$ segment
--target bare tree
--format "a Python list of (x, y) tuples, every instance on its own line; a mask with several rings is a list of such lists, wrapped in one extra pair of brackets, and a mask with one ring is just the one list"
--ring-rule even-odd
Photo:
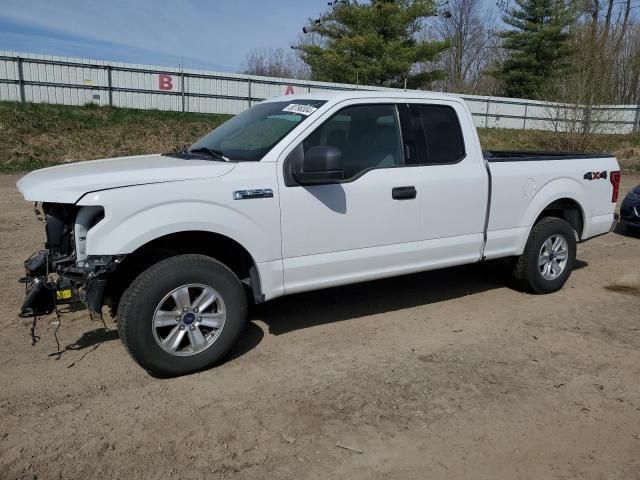
[(571, 37), (573, 56), (572, 68), (568, 73), (541, 86), (538, 95), (542, 99), (558, 103), (546, 107), (546, 115), (557, 134), (554, 138), (553, 148), (565, 150), (588, 150), (593, 146), (594, 134), (615, 132), (614, 126), (621, 120), (620, 112), (609, 107), (615, 103), (616, 78), (614, 74), (617, 57), (615, 42), (612, 30), (605, 36), (600, 27), (594, 32), (591, 25), (582, 24), (574, 27)]
[[(592, 71), (588, 75), (597, 80), (590, 82), (595, 90), (594, 95), (604, 97), (599, 99), (604, 102), (615, 103), (626, 102), (630, 100), (638, 100), (637, 92), (631, 95), (627, 88), (633, 83), (632, 78), (637, 75), (632, 67), (635, 63), (634, 59), (638, 54), (639, 43), (638, 36), (640, 32), (634, 22), (631, 14), (634, 9), (640, 8), (640, 0), (587, 0), (585, 11), (585, 19), (574, 28), (574, 35), (578, 40), (575, 46), (577, 57), (575, 64), (580, 68), (579, 61), (586, 61)], [(609, 87), (605, 92), (601, 88), (603, 82)]]
[(304, 64), (296, 53), (290, 50), (286, 51), (282, 48), (256, 48), (248, 53), (245, 59), (243, 67), (243, 73), (271, 77), (305, 79), (309, 78), (309, 72), (308, 67)]
[(613, 93), (616, 103), (629, 104), (640, 104), (640, 24), (636, 23), (631, 23), (628, 27), (627, 33), (620, 42), (620, 47), (613, 66), (614, 89)]
[(640, 26), (635, 23), (631, 11), (640, 5), (637, 0), (588, 0), (584, 15), (570, 28), (573, 54), (572, 67), (568, 73), (559, 78), (540, 87), (540, 97), (560, 104), (548, 108), (547, 116), (557, 132), (563, 132), (556, 135), (557, 148), (589, 149), (595, 133), (612, 133), (623, 118), (618, 110), (605, 105), (640, 103)]
[(447, 75), (442, 84), (443, 90), (461, 93), (478, 93), (483, 82), (484, 73), (492, 62), (498, 47), (498, 39), (495, 35), (496, 25), (495, 13), (491, 10), (486, 8), (482, 0), (448, 0), (435, 23), (435, 31), (438, 38), (451, 42), (448, 51), (444, 53), (442, 62)]

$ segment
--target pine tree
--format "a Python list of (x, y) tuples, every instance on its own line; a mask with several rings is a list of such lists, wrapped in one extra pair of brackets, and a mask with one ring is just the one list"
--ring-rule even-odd
[(436, 70), (418, 73), (412, 71), (417, 62), (433, 62), (447, 47), (447, 42), (418, 41), (417, 36), (425, 18), (435, 15), (435, 0), (374, 0), (364, 3), (354, 0), (337, 0), (329, 3), (329, 9), (316, 20), (310, 20), (303, 29), (305, 35), (299, 44), (293, 47), (298, 50), (303, 61), (309, 65), (314, 80), (386, 86), (402, 86), (406, 78), (409, 86), (416, 87), (428, 86), (431, 81), (442, 77), (443, 71)]
[(570, 68), (571, 56), (568, 28), (575, 20), (574, 9), (563, 0), (515, 0), (516, 6), (508, 10), (502, 20), (514, 29), (502, 33), (504, 48), (509, 52), (510, 57), (495, 75), (504, 85), (504, 94), (509, 97), (530, 98), (539, 98), (541, 90), (546, 83), (560, 76)]

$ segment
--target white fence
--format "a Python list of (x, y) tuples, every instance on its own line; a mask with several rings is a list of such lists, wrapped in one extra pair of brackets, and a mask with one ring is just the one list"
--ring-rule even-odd
[[(264, 99), (285, 94), (331, 90), (396, 90), (385, 88), (247, 75), (102, 61), (0, 51), (0, 100), (7, 101), (36, 102), (72, 105), (96, 104), (139, 109), (153, 109), (190, 112), (236, 114)], [(467, 102), (478, 127), (549, 130), (573, 130), (588, 121), (596, 126), (593, 130), (605, 133), (627, 133), (640, 131), (640, 105), (605, 105), (591, 108), (588, 112), (582, 107), (528, 100), (468, 95), (459, 95)]]

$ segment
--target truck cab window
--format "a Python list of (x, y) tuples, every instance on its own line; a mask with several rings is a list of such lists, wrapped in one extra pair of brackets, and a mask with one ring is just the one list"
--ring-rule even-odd
[(259, 161), (283, 138), (298, 125), (303, 122), (326, 102), (321, 100), (300, 99), (293, 102), (266, 102), (260, 103), (232, 118), (215, 129), (192, 145), (189, 150), (194, 151), (206, 149), (216, 150), (227, 157), (234, 161)]
[(456, 163), (462, 159), (465, 155), (464, 140), (457, 115), (454, 109), (448, 106), (438, 105), (412, 105), (411, 108), (413, 116), (417, 113), (421, 121), (426, 139), (427, 149), (427, 161), (422, 163), (433, 164), (449, 164)]
[(340, 150), (342, 154), (345, 180), (351, 178), (368, 169), (390, 167), (402, 164), (399, 131), (394, 105), (358, 105), (343, 109), (328, 120), (303, 141), (303, 146), (305, 153), (311, 148), (317, 146), (331, 146)]

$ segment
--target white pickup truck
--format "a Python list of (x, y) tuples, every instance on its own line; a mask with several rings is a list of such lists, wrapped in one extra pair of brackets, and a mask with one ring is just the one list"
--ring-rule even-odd
[(609, 232), (614, 224), (620, 176), (618, 162), (611, 155), (510, 152), (482, 152), (470, 111), (462, 99), (440, 94), (372, 92), (344, 92), (286, 96), (262, 102), (231, 119), (182, 152), (82, 162), (38, 170), (23, 177), (17, 185), (26, 200), (40, 202), (46, 218), (46, 247), (25, 262), (28, 288), (21, 315), (37, 318), (67, 301), (82, 300), (93, 313), (110, 306), (126, 349), (141, 366), (156, 375), (178, 375), (204, 369), (219, 361), (233, 346), (245, 325), (248, 301), (262, 302), (288, 294), (504, 257), (512, 257), (516, 280), (533, 293), (549, 293), (560, 289), (570, 276), (576, 254), (576, 243)]

